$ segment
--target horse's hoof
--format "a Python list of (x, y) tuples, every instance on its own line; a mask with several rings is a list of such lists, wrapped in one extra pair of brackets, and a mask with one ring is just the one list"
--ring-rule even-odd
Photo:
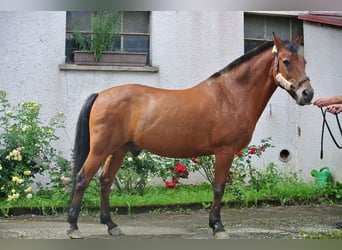
[(229, 238), (228, 234), (224, 231), (219, 231), (221, 232), (217, 232), (214, 234), (214, 238), (217, 239), (229, 239)]
[(116, 236), (125, 235), (120, 229), (119, 227), (115, 227), (111, 229), (108, 229), (109, 236), (110, 235)]
[(67, 232), (68, 236), (72, 239), (82, 239), (84, 238), (82, 234), (81, 234), (79, 230), (75, 229), (77, 230), (70, 230)]

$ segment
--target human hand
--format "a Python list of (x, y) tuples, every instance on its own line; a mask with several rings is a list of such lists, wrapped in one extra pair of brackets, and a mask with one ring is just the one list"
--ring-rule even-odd
[(335, 105), (330, 105), (327, 107), (327, 111), (333, 114), (340, 114), (338, 113), (342, 112), (342, 104), (333, 104)]
[(319, 107), (324, 107), (329, 105), (333, 103), (331, 103), (331, 98), (329, 97), (322, 97), (317, 99), (312, 103), (315, 105)]

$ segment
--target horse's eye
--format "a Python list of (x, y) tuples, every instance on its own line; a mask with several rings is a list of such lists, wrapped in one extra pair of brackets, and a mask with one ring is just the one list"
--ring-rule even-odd
[(290, 64), (289, 60), (285, 59), (284, 58), (283, 63), (287, 68)]

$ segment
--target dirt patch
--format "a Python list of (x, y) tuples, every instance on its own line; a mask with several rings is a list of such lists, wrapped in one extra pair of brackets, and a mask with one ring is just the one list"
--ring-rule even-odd
[[(300, 233), (325, 232), (329, 232), (340, 231), (335, 226), (335, 222), (342, 219), (342, 206), (291, 206), (287, 207), (253, 208), (238, 209), (234, 208), (222, 209), (222, 220), (225, 225), (227, 233), (231, 239), (278, 239), (282, 238), (295, 237)], [(178, 212), (162, 212), (146, 213), (127, 215), (117, 215), (113, 216), (114, 220), (125, 234), (124, 236), (117, 236), (117, 238), (152, 239), (212, 239), (212, 233), (208, 226), (208, 210), (199, 209), (199, 210), (184, 211)], [(0, 219), (0, 238), (5, 239), (16, 239), (20, 238), (29, 239), (68, 239), (66, 232), (68, 228), (66, 221), (66, 216), (48, 216), (25, 215), (13, 217), (8, 219)], [(85, 238), (110, 239), (114, 237), (107, 234), (106, 226), (100, 224), (98, 216), (81, 216), (79, 219), (79, 228)]]

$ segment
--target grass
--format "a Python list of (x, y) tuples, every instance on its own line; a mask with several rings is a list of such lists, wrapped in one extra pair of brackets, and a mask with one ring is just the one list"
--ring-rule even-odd
[(302, 232), (295, 236), (290, 236), (289, 239), (342, 239), (342, 230), (338, 230), (340, 231), (336, 231), (318, 232)]
[[(342, 185), (337, 183), (330, 187), (323, 189), (318, 189), (313, 185), (300, 182), (284, 182), (272, 187), (264, 188), (258, 191), (250, 187), (235, 185), (228, 187), (221, 201), (226, 205), (238, 207), (242, 207), (266, 205), (293, 205), (325, 203), (330, 204), (334, 203), (341, 204)], [(111, 207), (127, 208), (129, 212), (133, 207), (154, 207), (154, 209), (159, 206), (179, 206), (193, 204), (198, 204), (203, 208), (209, 208), (212, 201), (212, 189), (209, 184), (205, 183), (198, 185), (179, 185), (174, 189), (169, 189), (164, 186), (154, 186), (146, 187), (143, 195), (139, 194), (125, 194), (119, 193), (113, 189), (110, 196), (110, 203)], [(8, 216), (14, 213), (14, 209), (18, 211), (27, 209), (36, 210), (43, 214), (56, 214), (66, 212), (67, 204), (69, 200), (70, 194), (61, 190), (42, 190), (35, 193), (31, 199), (23, 199), (10, 203), (5, 200), (0, 201), (0, 216)], [(83, 211), (89, 208), (94, 209), (98, 211), (100, 202), (99, 193), (99, 186), (93, 181), (88, 189), (87, 189), (83, 199)]]

